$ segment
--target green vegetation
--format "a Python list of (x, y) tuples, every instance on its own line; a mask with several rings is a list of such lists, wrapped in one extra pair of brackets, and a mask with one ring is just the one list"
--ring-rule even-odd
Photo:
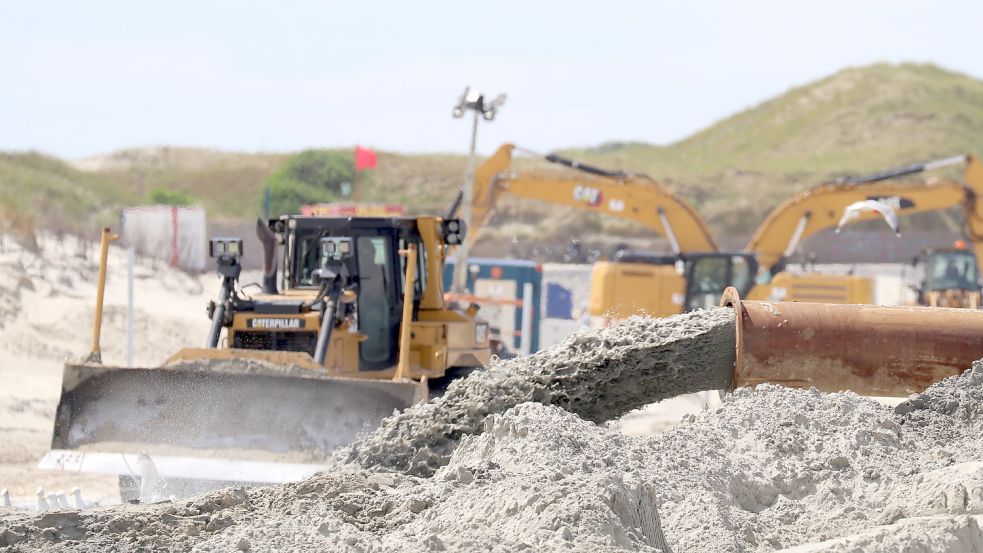
[(307, 150), (289, 158), (282, 167), (267, 179), (266, 184), (270, 191), (270, 216), (275, 217), (285, 214), (299, 213), (302, 205), (314, 203), (335, 201), (350, 196), (354, 175), (352, 155), (336, 151), (326, 150)]
[(180, 190), (173, 190), (165, 188), (157, 188), (150, 192), (150, 203), (160, 205), (183, 206), (189, 206), (194, 204), (194, 199), (188, 192)]

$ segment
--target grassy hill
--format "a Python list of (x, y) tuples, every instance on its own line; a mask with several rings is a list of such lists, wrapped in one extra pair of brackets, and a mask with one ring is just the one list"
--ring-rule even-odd
[(906, 64), (898, 65), (882, 64), (845, 70), (793, 90), (729, 117), (677, 143), (665, 146), (636, 143), (622, 144), (612, 143), (589, 149), (567, 151), (570, 155), (600, 164), (645, 172), (675, 187), (695, 202), (717, 235), (747, 235), (776, 204), (800, 190), (839, 175), (865, 173), (914, 162), (972, 152), (983, 153), (983, 81), (931, 65)]
[(126, 186), (106, 179), (100, 175), (82, 171), (61, 160), (33, 152), (21, 153), (0, 153), (0, 221), (2, 233), (30, 239), (33, 228), (40, 226), (56, 232), (83, 233), (90, 236), (96, 236), (102, 226), (114, 224), (119, 218), (119, 207), (137, 200)]
[[(674, 144), (606, 143), (593, 148), (566, 150), (564, 154), (606, 167), (646, 172), (693, 200), (723, 244), (740, 247), (769, 210), (795, 192), (840, 174), (869, 172), (911, 162), (983, 150), (983, 81), (930, 65), (879, 65), (847, 69), (737, 113)], [(283, 164), (290, 154), (226, 152), (191, 148), (159, 147), (124, 150), (70, 164), (37, 154), (0, 154), (0, 204), (21, 218), (47, 226), (95, 228), (115, 219), (122, 204), (145, 202), (154, 189), (185, 191), (207, 208), (212, 218), (235, 221), (255, 217), (264, 181)], [(648, 233), (623, 222), (524, 201), (506, 201), (483, 242), (484, 253), (504, 254), (513, 235), (532, 246), (562, 247), (573, 235), (586, 242), (610, 243), (633, 237), (647, 241)], [(364, 200), (406, 203), (413, 213), (444, 212), (464, 176), (465, 158), (459, 155), (408, 155), (380, 152), (378, 168), (367, 173), (361, 184)], [(931, 227), (931, 216), (917, 222)]]
[[(161, 188), (186, 192), (207, 208), (211, 216), (223, 219), (254, 218), (258, 212), (264, 182), (289, 158), (290, 154), (225, 152), (216, 150), (169, 147), (124, 150), (83, 160), (76, 164), (79, 168), (132, 191), (138, 197), (146, 198), (154, 189)], [(363, 200), (405, 203), (421, 213), (448, 204), (447, 194), (463, 180), (465, 157), (449, 155), (403, 155), (379, 152), (378, 168), (362, 174), (360, 185)]]

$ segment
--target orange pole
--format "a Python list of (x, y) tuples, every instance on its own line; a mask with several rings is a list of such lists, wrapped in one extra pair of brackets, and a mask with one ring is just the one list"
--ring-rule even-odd
[(88, 360), (94, 362), (101, 363), (101, 350), (100, 343), (104, 296), (108, 257), (109, 245), (111, 241), (117, 240), (119, 236), (111, 233), (108, 227), (103, 229), (101, 239), (100, 260), (97, 287), (97, 292), (91, 349)]
[(417, 255), (417, 244), (409, 244), (408, 248), (399, 252), (406, 257), (406, 266), (403, 305), (400, 333), (398, 365), (393, 380), (403, 380), (408, 379), (410, 374), (409, 359), (411, 340), (411, 329), (415, 287)]

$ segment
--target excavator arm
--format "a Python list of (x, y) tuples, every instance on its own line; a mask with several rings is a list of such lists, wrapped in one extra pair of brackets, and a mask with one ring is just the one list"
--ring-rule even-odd
[[(973, 241), (978, 259), (983, 259), (983, 207), (976, 199), (983, 192), (983, 165), (976, 156), (968, 155), (920, 164), (872, 175), (821, 185), (801, 193), (776, 207), (756, 231), (745, 250), (756, 254), (759, 266), (772, 272), (806, 237), (826, 229), (836, 227), (846, 207), (858, 201), (876, 199), (893, 207), (898, 215), (938, 210), (960, 205), (964, 207), (967, 232)], [(956, 163), (966, 163), (964, 182), (934, 179), (922, 182), (898, 181), (899, 177), (937, 168)], [(860, 213), (859, 220), (875, 219), (881, 216), (876, 213)]]
[(510, 195), (612, 216), (636, 222), (666, 238), (676, 254), (699, 252), (716, 252), (717, 248), (707, 227), (692, 206), (682, 198), (647, 176), (605, 170), (585, 165), (553, 155), (546, 156), (545, 160), (567, 167), (558, 171), (535, 169), (518, 171), (512, 168), (512, 155), (516, 147), (511, 144), (503, 144), (492, 156), (476, 169), (471, 207), (471, 223), (467, 238), (473, 241), (493, 214), (496, 204), (503, 195)]

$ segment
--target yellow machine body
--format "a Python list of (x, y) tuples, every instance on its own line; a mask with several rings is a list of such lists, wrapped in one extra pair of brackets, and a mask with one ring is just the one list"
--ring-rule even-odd
[(617, 320), (634, 315), (646, 314), (657, 318), (682, 313), (686, 286), (685, 278), (677, 270), (674, 265), (659, 265), (639, 263), (596, 262), (592, 267), (588, 309), (589, 315)]
[[(409, 319), (408, 372), (399, 378), (416, 380), (443, 378), (449, 369), (457, 367), (480, 367), (488, 362), (490, 354), (485, 323), (459, 309), (450, 308), (444, 301), (442, 276), (447, 250), (441, 230), (442, 219), (435, 217), (412, 218), (413, 233), (420, 251), (419, 262), (413, 267), (418, 285), (410, 288), (415, 315)], [(352, 317), (338, 320), (333, 330), (323, 366), (318, 368), (330, 376), (376, 380), (395, 379), (397, 364), (365, 370), (361, 366), (359, 348), (369, 337), (357, 328)], [(221, 346), (234, 349), (239, 337), (242, 343), (250, 343), (252, 334), (273, 331), (288, 334), (309, 333), (315, 340), (322, 322), (320, 311), (292, 314), (267, 314), (256, 311), (235, 311)], [(265, 304), (283, 300), (313, 300), (317, 294), (317, 288), (299, 286), (283, 278), (283, 291), (277, 295), (257, 295), (254, 299)], [(357, 291), (347, 302), (359, 302)], [(293, 218), (299, 227), (302, 219), (313, 220), (318, 218)]]
[[(674, 267), (672, 260), (661, 259), (653, 263), (627, 262), (600, 262), (594, 266), (588, 308), (590, 315), (614, 320), (633, 315), (665, 316), (715, 304), (725, 286), (732, 285), (748, 298), (775, 301), (818, 301), (826, 303), (872, 304), (874, 300), (873, 279), (859, 276), (785, 272), (783, 264), (805, 238), (823, 230), (836, 227), (846, 208), (857, 201), (876, 199), (894, 208), (901, 215), (963, 206), (965, 214), (965, 230), (978, 257), (983, 247), (983, 202), (975, 201), (983, 192), (983, 166), (975, 156), (960, 156), (943, 162), (966, 163), (963, 181), (940, 179), (903, 180), (895, 176), (932, 169), (937, 162), (916, 170), (879, 177), (867, 181), (821, 184), (777, 206), (757, 230), (742, 254), (719, 252), (704, 222), (688, 202), (655, 180), (641, 175), (591, 168), (550, 155), (545, 160), (567, 165), (561, 169), (515, 169), (511, 163), (516, 147), (505, 143), (476, 170), (472, 210), (473, 224), (468, 239), (474, 241), (493, 214), (498, 200), (506, 195), (550, 203), (635, 221), (668, 240), (681, 267)], [(698, 263), (716, 263), (729, 259), (728, 278), (710, 286), (700, 284)], [(881, 216), (874, 213), (861, 213), (858, 220), (869, 220)], [(749, 282), (743, 265), (752, 265), (755, 273)]]
[[(123, 367), (103, 365), (96, 356), (65, 364), (51, 450), (41, 463), (42, 468), (120, 475), (123, 499), (135, 482), (157, 479), (169, 483), (164, 495), (187, 495), (237, 483), (268, 483), (292, 481), (309, 476), (329, 465), (331, 451), (378, 425), (383, 418), (429, 397), (434, 384), (445, 386), (449, 379), (489, 363), (490, 355), (488, 323), (444, 303), (442, 277), (448, 242), (460, 243), (459, 233), (449, 231), (448, 222), (436, 217), (342, 219), (292, 216), (269, 222), (269, 233), (260, 225), (260, 238), (283, 249), (279, 286), (274, 284), (277, 271), (266, 266), (263, 293), (247, 295), (235, 285), (238, 269), (223, 283), (223, 294), (211, 306), (214, 333), (213, 347), (180, 349), (160, 367)], [(317, 248), (325, 238), (349, 242), (355, 250), (347, 267), (356, 272), (319, 283)], [(371, 359), (364, 349), (373, 331), (363, 327), (384, 328), (386, 339), (378, 342)], [(330, 328), (322, 363), (317, 361), (323, 329)], [(339, 293), (325, 296), (326, 282), (339, 283)], [(98, 330), (92, 348), (98, 352)], [(371, 303), (381, 295), (388, 300)]]
[(851, 275), (823, 275), (812, 273), (802, 273), (780, 272), (769, 283), (753, 286), (746, 299), (764, 301), (809, 302), (836, 304), (874, 304), (873, 282), (869, 278)]
[[(898, 216), (962, 206), (964, 214), (964, 229), (978, 260), (983, 258), (983, 202), (977, 201), (983, 194), (983, 164), (975, 155), (965, 155), (940, 161), (946, 163), (964, 163), (964, 172), (962, 180), (931, 178), (919, 180), (902, 180), (890, 176), (865, 182), (840, 182), (823, 184), (798, 194), (775, 208), (758, 228), (746, 247), (746, 251), (755, 253), (762, 269), (770, 270), (790, 254), (803, 239), (820, 231), (836, 227), (846, 207), (855, 202), (872, 199), (881, 201), (894, 209)], [(872, 220), (882, 216), (873, 212), (859, 213), (859, 220)], [(925, 164), (917, 169), (900, 175), (931, 169), (930, 164)]]

